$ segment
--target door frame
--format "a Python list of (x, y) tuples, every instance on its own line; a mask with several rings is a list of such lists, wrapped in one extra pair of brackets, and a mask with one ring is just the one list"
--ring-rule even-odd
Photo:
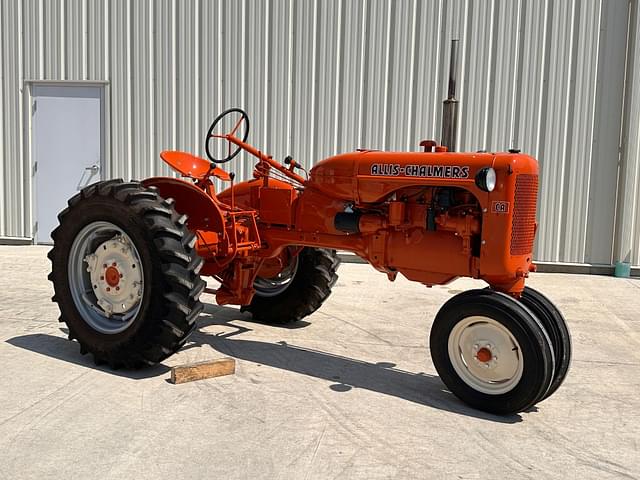
[(101, 91), (101, 121), (100, 146), (102, 154), (100, 161), (100, 180), (106, 175), (110, 175), (111, 139), (110, 82), (97, 80), (78, 81), (74, 80), (24, 80), (23, 91), (23, 110), (25, 114), (23, 118), (24, 123), (23, 127), (25, 132), (23, 147), (25, 154), (25, 164), (28, 168), (29, 173), (26, 177), (27, 183), (27, 198), (29, 205), (25, 208), (29, 216), (28, 221), (31, 244), (37, 244), (36, 233), (36, 198), (35, 177), (36, 173), (35, 160), (32, 150), (33, 133), (32, 108), (34, 98), (33, 91), (35, 86), (99, 87)]

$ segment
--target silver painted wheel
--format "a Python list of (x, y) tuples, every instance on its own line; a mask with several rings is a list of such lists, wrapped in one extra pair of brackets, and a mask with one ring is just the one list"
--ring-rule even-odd
[(523, 361), (520, 346), (515, 338), (507, 328), (495, 320), (482, 316), (472, 316), (463, 319), (457, 323), (451, 331), (448, 340), (448, 352), (451, 363), (459, 377), (469, 386), (479, 392), (492, 395), (499, 395), (509, 392), (519, 383), (523, 373)]
[(69, 285), (74, 303), (84, 321), (95, 330), (104, 334), (117, 334), (127, 329), (134, 321), (140, 309), (144, 292), (143, 279), (143, 269), (139, 253), (129, 236), (120, 228), (110, 222), (98, 221), (85, 226), (77, 235), (73, 242), (68, 259)]
[(290, 285), (298, 269), (298, 255), (296, 255), (291, 257), (289, 264), (280, 272), (275, 276), (271, 278), (267, 278), (257, 277), (254, 282), (254, 286), (257, 295), (264, 297), (274, 297), (284, 292)]

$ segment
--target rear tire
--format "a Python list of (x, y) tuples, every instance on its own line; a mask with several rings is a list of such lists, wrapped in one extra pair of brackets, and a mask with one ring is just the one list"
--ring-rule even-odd
[(295, 274), (284, 290), (274, 295), (263, 295), (257, 290), (250, 304), (241, 307), (241, 311), (250, 311), (254, 319), (261, 322), (271, 324), (288, 324), (298, 321), (316, 311), (331, 294), (331, 289), (338, 279), (337, 271), (340, 261), (335, 251), (326, 249), (306, 247), (298, 255)]
[(554, 378), (547, 392), (539, 401), (542, 401), (550, 396), (558, 389), (565, 379), (570, 367), (572, 352), (572, 346), (570, 333), (564, 317), (555, 305), (546, 296), (534, 289), (529, 287), (525, 287), (520, 298), (520, 300), (538, 319), (546, 331), (551, 341), (554, 353), (555, 361), (555, 367)]
[(475, 290), (457, 295), (445, 303), (435, 318), (430, 335), (430, 348), (434, 365), (443, 382), (457, 397), (474, 408), (496, 414), (511, 414), (527, 410), (546, 394), (553, 379), (554, 359), (550, 340), (541, 324), (529, 310), (511, 297), (491, 290)]
[[(51, 233), (55, 245), (48, 255), (52, 262), (52, 271), (48, 278), (53, 282), (55, 294), (52, 300), (58, 303), (61, 312), (60, 321), (67, 323), (70, 340), (76, 339), (80, 344), (81, 353), (92, 353), (96, 364), (107, 363), (113, 368), (137, 368), (158, 363), (179, 350), (195, 327), (195, 322), (203, 307), (198, 299), (205, 286), (198, 273), (204, 261), (194, 251), (196, 237), (186, 228), (186, 216), (180, 216), (173, 207), (173, 200), (161, 198), (154, 187), (146, 188), (137, 182), (124, 183), (119, 179), (89, 185), (68, 201), (68, 207), (58, 215), (60, 225)], [(140, 291), (132, 290), (132, 299), (137, 295), (135, 309), (123, 300), (115, 301), (115, 306), (126, 311), (120, 315), (105, 315), (105, 299), (109, 302), (106, 285), (95, 285), (97, 277), (88, 278), (93, 272), (90, 261), (110, 242), (114, 244), (119, 239), (124, 245), (122, 252), (132, 251), (130, 272), (142, 272), (133, 277), (143, 285)], [(112, 289), (118, 283), (118, 269), (105, 275)], [(98, 225), (97, 234), (84, 239), (82, 232), (91, 231), (93, 225)], [(121, 289), (129, 288), (126, 269)], [(117, 321), (131, 316), (125, 325), (119, 327)], [(121, 254), (113, 247), (114, 258)], [(68, 258), (73, 251), (77, 257)]]

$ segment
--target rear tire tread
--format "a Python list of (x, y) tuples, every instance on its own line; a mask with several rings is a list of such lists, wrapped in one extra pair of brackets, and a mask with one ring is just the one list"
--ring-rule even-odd
[(195, 237), (187, 228), (183, 217), (172, 208), (175, 202), (162, 199), (155, 189), (147, 189), (138, 182), (124, 182), (120, 179), (99, 182), (85, 188), (68, 201), (68, 207), (59, 213), (60, 226), (54, 230), (54, 246), (48, 254), (54, 267), (49, 278), (54, 283), (54, 301), (58, 302), (62, 312), (61, 319), (69, 326), (69, 337), (79, 339), (78, 334), (69, 323), (64, 311), (75, 308), (72, 302), (61, 300), (58, 292), (67, 280), (65, 271), (56, 271), (56, 264), (67, 260), (59, 257), (65, 254), (55, 242), (60, 230), (72, 227), (65, 224), (67, 216), (83, 201), (100, 197), (108, 197), (126, 205), (132, 210), (132, 215), (142, 219), (151, 238), (145, 247), (150, 249), (151, 262), (160, 263), (164, 288), (167, 294), (163, 295), (165, 318), (144, 320), (145, 335), (137, 332), (117, 346), (105, 351), (98, 342), (79, 341), (81, 353), (92, 353), (96, 364), (106, 363), (112, 368), (138, 368), (158, 363), (174, 353), (184, 344), (195, 327), (195, 320), (205, 307), (198, 299), (206, 284), (197, 274), (204, 263), (194, 250), (194, 244), (188, 240)]
[(288, 289), (274, 297), (262, 297), (256, 294), (250, 304), (241, 307), (241, 311), (246, 311), (251, 313), (254, 319), (263, 323), (284, 325), (296, 322), (316, 311), (330, 295), (332, 286), (337, 282), (338, 278), (336, 271), (340, 263), (335, 250), (306, 247), (299, 254), (299, 264), (297, 273)]

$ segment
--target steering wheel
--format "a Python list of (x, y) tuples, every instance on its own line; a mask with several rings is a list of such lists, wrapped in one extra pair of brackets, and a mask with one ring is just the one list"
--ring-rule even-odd
[[(244, 132), (243, 136), (239, 137), (244, 143), (247, 139), (249, 131), (249, 119), (247, 113), (243, 110), (239, 108), (231, 108), (226, 110), (216, 117), (210, 126), (205, 141), (205, 151), (209, 159), (215, 163), (225, 163), (236, 157), (242, 148), (238, 146), (232, 151), (233, 144), (226, 136), (233, 135), (234, 137), (242, 125), (244, 125)], [(218, 134), (214, 133), (217, 126), (222, 123), (223, 119), (235, 112), (241, 116), (234, 125), (231, 131), (225, 134)], [(210, 143), (211, 139), (224, 140), (228, 142), (228, 152), (226, 156), (222, 158), (217, 158), (210, 149)]]

